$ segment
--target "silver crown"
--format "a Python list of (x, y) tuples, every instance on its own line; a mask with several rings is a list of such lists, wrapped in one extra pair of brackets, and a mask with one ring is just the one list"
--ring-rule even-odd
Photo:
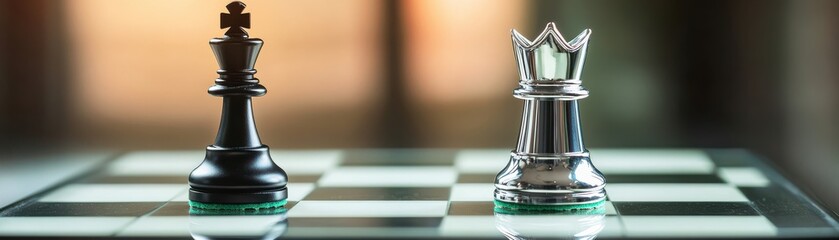
[(587, 29), (570, 41), (566, 41), (552, 21), (532, 42), (513, 29), (511, 32), (514, 51), (518, 65), (520, 78), (520, 87), (513, 91), (515, 97), (524, 99), (545, 98), (564, 100), (574, 100), (588, 97), (588, 91), (581, 84), (581, 75), (584, 63), (591, 30)]

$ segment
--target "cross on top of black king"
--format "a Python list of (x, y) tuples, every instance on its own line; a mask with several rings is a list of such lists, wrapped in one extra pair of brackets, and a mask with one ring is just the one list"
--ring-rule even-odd
[(246, 5), (239, 1), (235, 1), (230, 3), (226, 7), (230, 13), (221, 13), (220, 20), (220, 28), (229, 28), (225, 33), (226, 36), (231, 37), (236, 37), (247, 38), (247, 32), (245, 32), (244, 28), (250, 28), (250, 13), (242, 13)]

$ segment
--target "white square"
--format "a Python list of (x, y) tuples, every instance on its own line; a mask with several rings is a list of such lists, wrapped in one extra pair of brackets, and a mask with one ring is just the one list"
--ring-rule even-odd
[(606, 190), (610, 201), (619, 202), (720, 202), (745, 202), (749, 200), (734, 186), (727, 184), (692, 184), (606, 184)]
[(728, 183), (732, 184), (736, 186), (745, 187), (765, 187), (769, 185), (770, 181), (762, 172), (755, 168), (747, 167), (724, 167), (718, 169), (718, 175), (724, 180)]
[(467, 184), (455, 184), (451, 189), (450, 197), (450, 201), (482, 201), (484, 202), (493, 201), (494, 198), (493, 195), (495, 188), (494, 184), (471, 183)]
[(598, 237), (615, 238), (624, 236), (624, 226), (618, 216), (610, 216), (607, 208), (607, 215), (605, 219), (606, 224), (604, 228), (597, 234)]
[(455, 160), (455, 165), (460, 173), (476, 173), (495, 174), (501, 171), (509, 162), (511, 155), (511, 150), (495, 149), (473, 149), (469, 150), (462, 150), (457, 153)]
[(448, 207), (448, 201), (301, 201), (288, 211), (289, 217), (440, 217), (445, 215)]
[(496, 227), (500, 230), (522, 239), (537, 238), (583, 239), (587, 239), (597, 236), (621, 236), (622, 232), (622, 226), (617, 217), (608, 217), (604, 215), (579, 215), (575, 214), (553, 215), (510, 215), (496, 214)]
[(188, 202), (189, 200), (189, 196), (188, 198), (189, 192), (190, 191), (184, 191), (171, 200), (171, 202)]
[(148, 217), (143, 217), (132, 223), (116, 236), (183, 236), (190, 236), (189, 227), (189, 216), (146, 216)]
[(664, 150), (642, 149), (594, 149), (590, 151), (593, 163), (599, 170), (605, 174), (686, 174), (690, 173), (695, 174), (708, 174), (713, 172), (714, 165), (710, 158), (702, 150)]
[(312, 183), (290, 183), (287, 185), (288, 191), (288, 201), (300, 201), (306, 197), (310, 193), (314, 190), (316, 184)]
[(623, 216), (622, 218), (628, 237), (683, 237), (687, 236), (694, 237), (765, 237), (774, 236), (778, 233), (774, 225), (762, 216)]
[(494, 216), (446, 216), (443, 220), (439, 228), (439, 232), (441, 236), (454, 237), (501, 237), (505, 236), (496, 228), (496, 220)]
[(124, 230), (117, 235), (120, 236), (189, 236), (193, 234), (205, 236), (237, 236), (241, 237), (246, 236), (261, 236), (276, 227), (285, 228), (286, 226), (277, 223), (282, 222), (287, 216), (280, 214), (278, 215), (227, 216), (155, 216), (143, 217), (131, 224)]
[(0, 220), (0, 236), (110, 236), (117, 232), (119, 229), (135, 219), (134, 217), (2, 217)]
[(606, 201), (604, 205), (605, 209), (605, 214), (608, 215), (612, 216), (613, 215), (617, 215), (617, 213), (616, 209), (611, 201)]
[(96, 169), (101, 164), (110, 158), (114, 154), (109, 152), (70, 152), (59, 154), (46, 154), (43, 159), (33, 159), (26, 157), (20, 159), (12, 158), (5, 161), (0, 161), (0, 196), (0, 207), (10, 205), (26, 197), (37, 193), (57, 184), (71, 180), (76, 176), (83, 174), (88, 171)]
[(343, 156), (343, 152), (339, 150), (279, 150), (275, 151), (271, 151), (272, 158), (276, 164), (285, 170), (288, 174), (320, 174), (337, 166), (340, 162)]
[(456, 182), (457, 174), (454, 168), (450, 167), (432, 167), (408, 166), (406, 167), (344, 167), (331, 170), (325, 173), (319, 180), (318, 185), (326, 187), (447, 187)]
[(41, 202), (166, 202), (171, 200), (179, 194), (187, 189), (187, 184), (71, 184), (50, 193), (39, 200)]
[[(300, 201), (312, 191), (316, 186), (312, 183), (287, 183), (288, 192), (288, 196), (287, 201)], [(176, 202), (185, 202), (189, 201), (188, 195), (188, 191), (178, 195), (178, 196), (171, 201)]]
[(205, 151), (139, 151), (129, 153), (110, 163), (105, 171), (110, 175), (127, 176), (186, 176), (204, 160)]

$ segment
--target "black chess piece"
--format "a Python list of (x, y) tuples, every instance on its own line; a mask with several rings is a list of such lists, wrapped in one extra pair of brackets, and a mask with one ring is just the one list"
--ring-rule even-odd
[(189, 196), (190, 201), (205, 203), (244, 204), (283, 201), (287, 198), (287, 173), (272, 161), (268, 146), (261, 143), (254, 121), (251, 98), (265, 95), (267, 90), (254, 76), (256, 72), (254, 65), (263, 42), (260, 38), (249, 38), (243, 28), (250, 28), (249, 13), (242, 13), (245, 7), (244, 3), (236, 1), (227, 5), (230, 14), (221, 13), (221, 28), (229, 27), (224, 37), (211, 39), (210, 44), (220, 68), (217, 72), (219, 76), (214, 85), (209, 88), (208, 93), (223, 98), (223, 107), (220, 125), (214, 144), (207, 147), (205, 159), (189, 176), (190, 191)]

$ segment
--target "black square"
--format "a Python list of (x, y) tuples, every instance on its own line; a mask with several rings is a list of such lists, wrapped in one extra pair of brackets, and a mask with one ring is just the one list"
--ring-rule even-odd
[(322, 175), (320, 174), (299, 174), (289, 173), (288, 180), (292, 183), (315, 183), (319, 180)]
[(436, 228), (441, 224), (443, 217), (342, 217), (320, 218), (306, 218), (308, 217), (296, 218), (293, 217), (288, 219), (289, 225), (296, 228), (299, 227), (337, 228), (343, 227), (346, 228), (388, 228), (396, 227), (405, 228), (418, 228), (425, 227)]
[(460, 173), (458, 176), (457, 183), (493, 183), (495, 179), (496, 175), (497, 174), (484, 174), (464, 173)]
[(189, 216), (189, 206), (187, 202), (170, 202), (165, 205), (151, 214), (151, 216)]
[(121, 176), (103, 175), (99, 175), (88, 178), (81, 181), (83, 183), (90, 183), (113, 184), (188, 184), (188, 175), (180, 176), (170, 176), (172, 175), (160, 176), (149, 175), (145, 176)]
[(649, 174), (645, 175), (641, 174), (608, 174), (605, 176), (607, 184), (612, 183), (726, 183), (715, 174)]
[(436, 188), (432, 187), (426, 188), (409, 188), (387, 187), (365, 187), (339, 188), (321, 187), (314, 190), (305, 197), (305, 200), (387, 200), (400, 201), (423, 200), (448, 200), (451, 190), (447, 187)]
[(717, 167), (747, 167), (754, 166), (754, 163), (756, 160), (754, 155), (748, 151), (743, 149), (713, 149), (705, 151)]
[(732, 216), (752, 216), (761, 215), (747, 202), (612, 202), (617, 211), (620, 215), (627, 216), (633, 215), (642, 216), (658, 216), (673, 215), (696, 216), (709, 215)]
[(36, 202), (20, 207), (11, 209), (4, 214), (7, 216), (48, 216), (52, 217), (65, 216), (141, 216), (150, 212), (164, 204), (164, 202), (115, 202), (101, 203), (63, 202), (59, 203), (51, 202)]
[(363, 150), (349, 150), (345, 152), (344, 159), (341, 166), (453, 166), (456, 151), (444, 149), (389, 149), (385, 150), (365, 149)]
[(832, 225), (825, 220), (825, 215), (806, 199), (805, 196), (795, 194), (776, 184), (773, 184), (767, 187), (740, 187), (739, 189), (747, 198), (751, 200), (757, 209), (771, 222), (777, 227), (788, 228), (816, 228), (831, 227)]
[(452, 216), (494, 216), (494, 202), (486, 201), (487, 202), (467, 201), (451, 201), (447, 215)]

